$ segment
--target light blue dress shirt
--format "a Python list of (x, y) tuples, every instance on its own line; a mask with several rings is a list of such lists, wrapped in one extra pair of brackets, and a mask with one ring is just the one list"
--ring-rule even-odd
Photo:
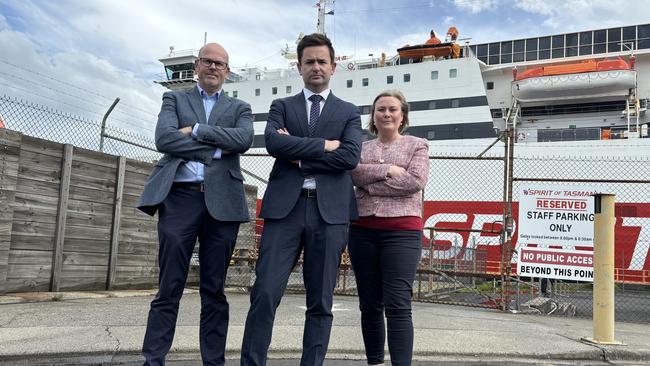
[[(175, 177), (174, 182), (204, 182), (204, 164), (193, 161), (189, 161), (180, 165)], [(218, 99), (221, 90), (210, 96), (197, 84), (204, 106), (206, 121), (208, 120), (211, 112)], [(215, 159), (220, 159), (222, 151), (220, 148), (217, 148), (213, 157)], [(195, 124), (191, 133), (192, 137), (197, 137), (198, 124)]]

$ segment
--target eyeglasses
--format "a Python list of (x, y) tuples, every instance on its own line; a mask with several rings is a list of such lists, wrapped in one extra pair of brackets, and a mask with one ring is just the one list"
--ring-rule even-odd
[(214, 63), (215, 68), (220, 70), (224, 70), (228, 67), (228, 63), (227, 63), (220, 61), (214, 60), (207, 58), (200, 58), (199, 60), (202, 65), (206, 67), (211, 67)]

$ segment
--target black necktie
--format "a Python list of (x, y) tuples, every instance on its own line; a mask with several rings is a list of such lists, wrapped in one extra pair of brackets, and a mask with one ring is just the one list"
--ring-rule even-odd
[(315, 94), (311, 96), (310, 95), (309, 99), (312, 103), (310, 110), (309, 122), (308, 125), (309, 135), (312, 136), (314, 135), (317, 125), (320, 113), (320, 101), (322, 100), (322, 96), (318, 95), (319, 94)]

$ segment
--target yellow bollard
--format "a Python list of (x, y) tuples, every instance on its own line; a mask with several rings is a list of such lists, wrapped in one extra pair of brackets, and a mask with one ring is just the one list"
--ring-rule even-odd
[(615, 317), (614, 260), (615, 195), (611, 194), (598, 193), (594, 195), (595, 203), (593, 250), (593, 268), (594, 272), (593, 293), (593, 338), (583, 338), (583, 340), (597, 344), (620, 345), (620, 341), (614, 340)]

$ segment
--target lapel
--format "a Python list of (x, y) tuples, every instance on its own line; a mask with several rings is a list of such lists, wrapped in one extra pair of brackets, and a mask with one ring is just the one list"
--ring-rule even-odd
[(304, 93), (300, 91), (300, 93), (293, 97), (294, 111), (296, 115), (296, 120), (302, 132), (302, 136), (305, 137), (309, 136), (308, 129), (308, 118), (306, 110), (306, 103)]
[(337, 106), (339, 99), (333, 95), (333, 94), (330, 90), (330, 94), (326, 100), (318, 120), (318, 124), (315, 131), (315, 136), (322, 136), (322, 133), (326, 126), (332, 118)]
[(187, 92), (188, 99), (191, 107), (198, 118), (198, 123), (207, 123), (205, 115), (205, 110), (202, 98), (199, 91), (197, 87), (195, 86)]
[(208, 125), (215, 125), (220, 116), (226, 111), (232, 102), (232, 99), (228, 96), (222, 91), (219, 96), (216, 103), (213, 107), (209, 116)]

